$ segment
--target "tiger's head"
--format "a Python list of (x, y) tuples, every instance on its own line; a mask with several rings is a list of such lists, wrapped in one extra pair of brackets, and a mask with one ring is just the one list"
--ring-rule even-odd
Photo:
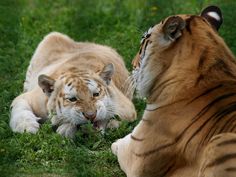
[[(207, 80), (211, 80), (210, 75), (215, 72), (220, 77), (225, 77), (223, 76), (231, 71), (224, 67), (228, 67), (229, 60), (233, 60), (234, 57), (222, 39), (217, 32), (223, 21), (222, 14), (219, 8), (215, 6), (210, 6), (205, 8), (200, 15), (177, 15), (168, 17), (160, 22), (160, 23), (149, 29), (142, 37), (140, 49), (136, 56), (132, 62), (133, 68), (133, 72), (132, 76), (134, 80), (136, 89), (141, 96), (147, 97), (157, 89), (162, 93), (162, 86), (167, 85), (179, 81), (188, 83), (189, 87), (193, 85), (197, 85)], [(205, 79), (207, 74), (209, 77)]]
[(44, 93), (48, 96), (48, 100), (47, 105), (49, 112), (56, 114), (57, 120), (57, 124), (67, 122), (77, 125), (89, 122), (89, 121), (94, 122), (101, 120), (108, 119), (115, 115), (115, 111), (112, 103), (112, 99), (109, 92), (109, 87), (114, 70), (113, 64), (107, 64), (102, 70), (102, 71), (98, 73), (86, 71), (76, 70), (76, 68), (71, 68), (59, 76), (58, 79), (54, 79), (46, 75), (40, 75), (38, 79), (38, 84), (42, 89)]

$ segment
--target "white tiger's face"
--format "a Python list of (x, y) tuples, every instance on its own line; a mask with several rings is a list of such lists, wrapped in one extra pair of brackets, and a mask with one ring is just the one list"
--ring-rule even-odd
[(102, 120), (109, 119), (115, 115), (115, 112), (113, 104), (112, 98), (109, 93), (109, 82), (110, 78), (106, 74), (105, 78), (94, 73), (87, 73), (81, 74), (69, 72), (61, 75), (53, 84), (52, 92), (50, 93), (48, 103), (48, 107), (51, 107), (51, 109), (56, 115), (58, 119), (58, 124), (67, 122), (71, 123), (75, 125), (83, 124), (89, 122), (94, 122)]
[(93, 79), (85, 79), (75, 77), (77, 78), (70, 78), (70, 82), (65, 83), (60, 92), (56, 100), (56, 112), (58, 117), (63, 117), (63, 119), (73, 123), (77, 125), (80, 124), (87, 123), (88, 121), (95, 122), (99, 120), (108, 119), (115, 115), (114, 114), (112, 105), (112, 101), (107, 90), (107, 86), (102, 83), (101, 81)]

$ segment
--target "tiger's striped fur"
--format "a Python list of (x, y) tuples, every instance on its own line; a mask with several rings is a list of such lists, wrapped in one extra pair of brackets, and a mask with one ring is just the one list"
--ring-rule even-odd
[(134, 83), (139, 94), (147, 98), (147, 105), (142, 119), (135, 128), (132, 133), (112, 144), (112, 152), (117, 155), (121, 169), (125, 172), (128, 177), (236, 177), (236, 171), (236, 65), (235, 58), (230, 50), (217, 32), (222, 22), (222, 17), (220, 9), (215, 6), (209, 6), (199, 15), (179, 15), (168, 17), (160, 23), (156, 25), (145, 34), (141, 43), (141, 49), (133, 61), (134, 71), (133, 70)]
[(58, 126), (57, 131), (58, 133), (67, 137), (73, 137), (76, 131), (77, 124), (78, 125), (92, 121), (95, 125), (104, 130), (109, 119), (116, 115), (120, 115), (121, 119), (134, 120), (136, 117), (135, 109), (131, 101), (131, 95), (126, 94), (126, 90), (124, 86), (129, 74), (122, 59), (115, 50), (105, 46), (89, 43), (76, 42), (62, 34), (54, 32), (46, 36), (37, 48), (32, 58), (26, 75), (26, 79), (24, 85), (24, 93), (15, 98), (12, 104), (12, 109), (11, 114), (10, 125), (13, 131), (18, 132), (29, 132), (34, 133), (38, 131), (40, 121), (47, 118), (50, 112), (53, 116), (51, 120), (53, 125)]

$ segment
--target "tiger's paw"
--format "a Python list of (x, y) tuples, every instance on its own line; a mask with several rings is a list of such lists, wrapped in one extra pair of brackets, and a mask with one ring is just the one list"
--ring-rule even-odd
[(65, 123), (63, 124), (58, 127), (56, 132), (61, 135), (68, 138), (74, 138), (75, 134), (77, 130), (77, 126), (73, 125), (70, 123)]
[(115, 129), (119, 128), (119, 127), (121, 123), (120, 121), (113, 119), (109, 121), (106, 127), (110, 129)]
[(38, 130), (40, 126), (38, 122), (37, 122), (40, 118), (35, 116), (33, 113), (29, 113), (23, 112), (24, 113), (14, 115), (11, 119), (10, 124), (11, 127), (14, 132), (22, 133), (26, 132), (35, 134)]
[(112, 143), (111, 148), (113, 154), (117, 156), (118, 148), (118, 141), (120, 140), (115, 141), (117, 142)]

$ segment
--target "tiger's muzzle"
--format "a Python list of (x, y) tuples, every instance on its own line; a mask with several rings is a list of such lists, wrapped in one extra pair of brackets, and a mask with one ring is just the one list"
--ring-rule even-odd
[(95, 119), (97, 114), (97, 111), (86, 111), (88, 112), (84, 112), (82, 113), (86, 119), (91, 120), (89, 121), (94, 122)]

